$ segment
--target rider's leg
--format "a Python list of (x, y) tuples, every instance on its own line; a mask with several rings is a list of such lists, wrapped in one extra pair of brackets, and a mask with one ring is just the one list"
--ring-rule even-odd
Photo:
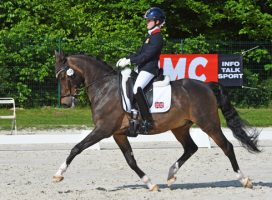
[(154, 75), (150, 73), (145, 71), (141, 71), (137, 77), (137, 78), (134, 85), (133, 90), (134, 96), (137, 93), (138, 87), (142, 88), (143, 90), (149, 82), (154, 78)]
[(146, 86), (154, 77), (154, 75), (150, 73), (145, 71), (141, 71), (137, 77), (136, 81), (133, 88), (134, 98), (140, 110), (141, 115), (143, 120), (142, 119), (141, 124), (138, 119), (138, 111), (134, 108), (136, 107), (132, 107), (131, 114), (130, 126), (129, 131), (127, 134), (129, 136), (135, 137), (141, 132), (145, 132), (146, 134), (151, 127), (152, 125), (152, 117), (150, 113), (149, 112), (149, 108), (146, 100), (142, 90), (146, 87)]
[[(138, 112), (135, 106), (136, 101), (137, 101), (135, 97), (137, 93), (138, 88), (144, 89), (149, 82), (154, 78), (154, 75), (150, 73), (145, 71), (141, 71), (138, 75), (133, 88), (133, 94), (134, 96), (132, 104), (131, 115), (133, 119), (133, 116), (137, 116), (138, 118)], [(136, 119), (135, 117), (134, 119)]]
[(137, 77), (133, 88), (134, 98), (136, 101), (140, 110), (141, 115), (144, 120), (151, 120), (150, 117), (149, 108), (143, 92), (143, 90), (146, 86), (154, 77), (154, 75), (146, 71), (141, 71)]
[(141, 116), (143, 121), (151, 122), (153, 121), (151, 113), (149, 112), (149, 108), (148, 103), (146, 99), (143, 91), (142, 88), (139, 87), (135, 96), (135, 99), (139, 108)]

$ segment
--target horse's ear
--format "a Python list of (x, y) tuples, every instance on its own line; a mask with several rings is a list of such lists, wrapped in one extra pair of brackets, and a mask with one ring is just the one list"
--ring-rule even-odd
[(61, 60), (65, 59), (65, 55), (63, 51), (57, 52), (59, 51), (55, 50), (55, 54), (56, 60)]

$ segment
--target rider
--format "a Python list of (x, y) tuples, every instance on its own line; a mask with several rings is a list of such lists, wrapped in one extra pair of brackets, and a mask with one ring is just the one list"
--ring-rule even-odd
[[(144, 95), (143, 90), (154, 77), (158, 76), (159, 70), (158, 64), (160, 55), (163, 47), (163, 38), (160, 29), (165, 22), (166, 17), (164, 13), (160, 8), (156, 7), (152, 7), (145, 13), (144, 17), (147, 21), (148, 34), (143, 43), (142, 47), (136, 53), (120, 59), (116, 64), (117, 67), (124, 67), (128, 65), (135, 64), (137, 67), (138, 75), (133, 88), (134, 97), (136, 101), (140, 111), (142, 118), (140, 127), (143, 129), (139, 130), (134, 130), (131, 136), (137, 136), (138, 133), (143, 132), (147, 133), (151, 129), (153, 124), (153, 120), (151, 115)], [(137, 110), (133, 108), (131, 111), (133, 116), (137, 115)], [(131, 125), (135, 127), (135, 124), (130, 123), (130, 131), (131, 129)]]

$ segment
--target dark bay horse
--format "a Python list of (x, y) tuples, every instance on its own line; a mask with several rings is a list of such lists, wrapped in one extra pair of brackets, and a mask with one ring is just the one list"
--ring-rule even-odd
[[(226, 120), (228, 127), (232, 130), (233, 134), (249, 152), (260, 152), (257, 146), (257, 142), (259, 133), (254, 130), (250, 132), (245, 127), (243, 122), (234, 108), (231, 104), (225, 91), (220, 85), (214, 83), (210, 85), (204, 83), (196, 80), (184, 79), (171, 82), (172, 90), (172, 105), (169, 111), (165, 113), (153, 114), (154, 126), (149, 134), (158, 134), (166, 131), (171, 130), (178, 141), (183, 145), (184, 151), (180, 158), (170, 167), (167, 179), (169, 186), (175, 182), (177, 173), (180, 167), (199, 149), (192, 139), (189, 133), (189, 129), (194, 123), (200, 127), (223, 151), (228, 158), (237, 177), (244, 187), (252, 187), (252, 183), (250, 179), (244, 176), (239, 167), (234, 152), (233, 146), (226, 138), (222, 132), (219, 119), (218, 108), (220, 108)], [(61, 103), (69, 108), (73, 104), (73, 100), (81, 84), (84, 83), (91, 105), (92, 116), (95, 126), (92, 132), (84, 139), (73, 147), (65, 162), (61, 165), (57, 172), (53, 177), (53, 182), (59, 182), (64, 179), (63, 175), (74, 158), (84, 150), (105, 138), (112, 136), (124, 155), (127, 162), (130, 167), (148, 187), (152, 191), (158, 190), (158, 186), (152, 183), (146, 174), (139, 168), (133, 155), (132, 149), (128, 139), (125, 133), (128, 127), (129, 114), (124, 111), (121, 104), (121, 100), (119, 78), (119, 74), (111, 67), (104, 62), (95, 58), (84, 55), (73, 55), (65, 57), (63, 52), (55, 52), (56, 60), (56, 77), (60, 80), (61, 86)]]

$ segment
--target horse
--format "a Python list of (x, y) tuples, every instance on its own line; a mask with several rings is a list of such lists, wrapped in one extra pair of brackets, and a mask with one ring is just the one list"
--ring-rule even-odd
[[(239, 114), (231, 104), (226, 89), (219, 84), (215, 83), (207, 84), (198, 80), (186, 79), (171, 81), (172, 92), (171, 97), (171, 107), (169, 111), (165, 113), (158, 113), (152, 114), (154, 122), (150, 135), (162, 133), (169, 130), (173, 133), (178, 142), (180, 142), (184, 150), (182, 155), (174, 163), (170, 168), (167, 179), (167, 183), (169, 187), (176, 181), (176, 175), (181, 166), (198, 150), (198, 147), (190, 136), (189, 131), (194, 123), (211, 138), (222, 149), (224, 153), (229, 159), (232, 167), (238, 179), (245, 188), (252, 188), (253, 184), (250, 178), (244, 175), (240, 169), (235, 155), (233, 146), (224, 135), (221, 129), (220, 121), (218, 110), (221, 109), (228, 126), (232, 131), (235, 137), (249, 152), (254, 153), (262, 152), (257, 145), (259, 132), (255, 129), (248, 129), (244, 120), (240, 118)], [(137, 174), (150, 191), (158, 191), (159, 187), (151, 182), (151, 179), (139, 168), (135, 159), (133, 153), (130, 143), (126, 134), (129, 124), (130, 114), (124, 111), (122, 105), (120, 81), (120, 74), (103, 60), (82, 54), (76, 55), (72, 55), (65, 57), (64, 53), (55, 51), (56, 62), (55, 67), (56, 78), (60, 80), (61, 90), (61, 104), (67, 107), (71, 107), (79, 89), (84, 85), (90, 102), (92, 115), (94, 124), (94, 129), (80, 142), (72, 148), (66, 160), (61, 165), (53, 177), (53, 182), (59, 182), (65, 179), (63, 175), (74, 158), (84, 150), (104, 139), (112, 136), (123, 154), (129, 167)]]

